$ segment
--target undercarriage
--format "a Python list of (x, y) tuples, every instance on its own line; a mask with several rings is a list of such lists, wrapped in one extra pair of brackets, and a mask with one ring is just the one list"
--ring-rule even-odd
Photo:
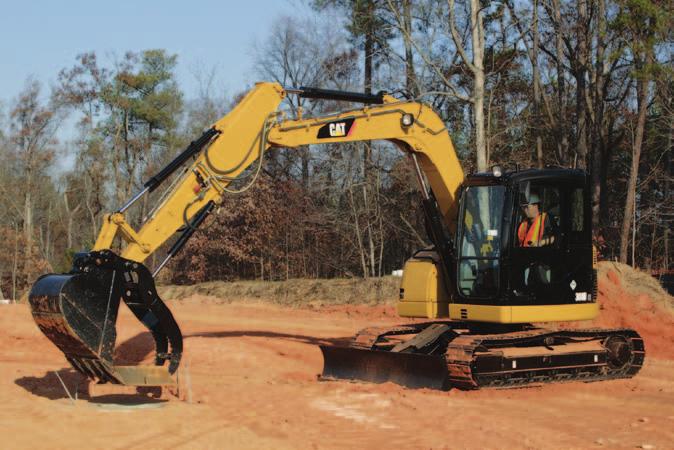
[(521, 325), (510, 327), (488, 327), (484, 325), (453, 321), (438, 321), (393, 327), (367, 328), (358, 333), (348, 348), (322, 346), (325, 364), (322, 378), (362, 380), (373, 382), (393, 382), (414, 388), (451, 389), (506, 388), (554, 382), (575, 381), (595, 381), (634, 377), (643, 365), (645, 351), (643, 341), (637, 332), (630, 329), (551, 330), (528, 325)]

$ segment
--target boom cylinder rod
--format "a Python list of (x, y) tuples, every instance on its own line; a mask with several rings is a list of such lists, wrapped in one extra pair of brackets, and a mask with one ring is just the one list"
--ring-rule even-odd
[(415, 169), (415, 173), (421, 189), (423, 199), (428, 201), (429, 197), (428, 190), (427, 188), (415, 153), (410, 153), (410, 158), (412, 161)]
[(170, 260), (174, 256), (179, 252), (196, 230), (199, 227), (212, 211), (215, 205), (214, 201), (210, 201), (200, 210), (199, 210), (178, 239), (169, 250), (165, 258), (155, 269), (152, 274), (153, 279), (161, 270)]
[(144, 184), (144, 188), (139, 192), (117, 211), (122, 214), (128, 209), (145, 194), (153, 191), (167, 178), (181, 166), (191, 157), (200, 151), (213, 137), (220, 133), (216, 129), (211, 128), (206, 131), (197, 139), (191, 142), (186, 149), (182, 152), (167, 165), (163, 169)]
[(145, 187), (133, 197), (124, 205), (118, 210), (119, 213), (123, 213), (129, 208), (145, 194), (151, 189), (149, 187)]
[(186, 149), (182, 152), (172, 161), (168, 164), (158, 173), (147, 181), (144, 185), (151, 192), (155, 190), (160, 184), (180, 167), (191, 157), (200, 152), (203, 147), (209, 143), (212, 138), (220, 133), (219, 131), (214, 128), (210, 128), (203, 133), (199, 138), (191, 142)]

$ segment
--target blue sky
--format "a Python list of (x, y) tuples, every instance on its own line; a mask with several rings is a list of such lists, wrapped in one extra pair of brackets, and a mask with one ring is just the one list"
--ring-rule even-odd
[(79, 53), (95, 50), (103, 64), (129, 50), (136, 51), (153, 48), (161, 48), (178, 55), (177, 78), (188, 99), (196, 95), (197, 82), (193, 74), (196, 65), (216, 70), (219, 90), (232, 94), (250, 86), (255, 80), (251, 73), (253, 43), (265, 39), (272, 22), (282, 16), (306, 13), (307, 8), (303, 0), (195, 0), (189, 1), (167, 0), (116, 0), (107, 2), (92, 0), (0, 0), (0, 102), (7, 104), (18, 94), (28, 76), (32, 76), (47, 86), (55, 81), (60, 69), (74, 65)]

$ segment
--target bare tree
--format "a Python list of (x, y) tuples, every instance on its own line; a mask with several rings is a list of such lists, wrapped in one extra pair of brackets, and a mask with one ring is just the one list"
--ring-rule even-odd
[(565, 65), (564, 42), (564, 29), (562, 20), (560, 0), (551, 0), (545, 3), (546, 10), (552, 24), (555, 45), (554, 52), (547, 52), (554, 60), (556, 72), (557, 85), (556, 90), (557, 104), (555, 108), (557, 112), (556, 142), (557, 158), (560, 164), (564, 166), (568, 164), (568, 158), (569, 148), (567, 106), (566, 102), (567, 90)]
[[(670, 33), (670, 23), (665, 9), (653, 2), (628, 3), (618, 23), (623, 27), (627, 36), (631, 41), (628, 47), (633, 63), (633, 75), (635, 79), (635, 92), (637, 105), (636, 124), (631, 148), (632, 152), (632, 158), (628, 181), (624, 212), (620, 236), (620, 261), (626, 263), (628, 259), (628, 248), (630, 240), (630, 229), (634, 226), (632, 238), (633, 244), (635, 239), (636, 225), (636, 191), (639, 168), (646, 125), (648, 107), (651, 100), (653, 75), (656, 67), (655, 45), (662, 33)], [(637, 265), (633, 255), (632, 264)]]
[[(336, 34), (328, 29), (311, 20), (302, 20), (290, 17), (282, 17), (274, 23), (270, 34), (263, 44), (255, 46), (255, 69), (261, 78), (276, 81), (284, 86), (293, 87), (323, 85), (330, 77), (326, 62), (335, 56), (335, 52), (339, 47)], [(296, 96), (289, 96), (286, 101), (291, 113), (296, 116), (307, 113), (311, 114), (318, 104)], [(308, 186), (311, 158), (309, 147), (305, 146), (292, 153), (300, 156), (301, 164), (301, 177), (304, 187)]]
[(41, 180), (44, 175), (44, 171), (52, 159), (54, 154), (53, 145), (55, 144), (54, 135), (58, 127), (58, 123), (54, 111), (43, 104), (40, 98), (40, 84), (33, 80), (28, 80), (10, 113), (11, 140), (17, 157), (19, 171), (21, 175), (23, 198), (23, 209), (22, 213), (23, 231), (25, 241), (24, 254), (25, 259), (29, 260), (33, 254), (34, 238), (34, 218), (35, 197), (40, 187)]
[(73, 227), (76, 216), (78, 212), (82, 206), (81, 200), (77, 202), (75, 208), (71, 207), (68, 195), (70, 193), (66, 190), (63, 194), (63, 198), (64, 210), (66, 218), (66, 248), (71, 249), (73, 248)]
[(470, 20), (471, 38), (472, 60), (467, 55), (462, 37), (458, 33), (456, 24), (455, 5), (454, 0), (448, 0), (449, 12), (448, 19), (452, 38), (463, 63), (469, 68), (473, 75), (473, 86), (471, 99), (475, 124), (475, 143), (478, 171), (487, 171), (488, 165), (485, 132), (485, 121), (484, 110), (485, 88), (484, 54), (485, 42), (482, 6), (479, 0), (470, 0)]

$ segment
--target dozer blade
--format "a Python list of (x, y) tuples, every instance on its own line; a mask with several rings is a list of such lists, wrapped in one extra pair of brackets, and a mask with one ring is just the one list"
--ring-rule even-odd
[(447, 364), (444, 357), (412, 353), (394, 352), (320, 345), (324, 360), (324, 368), (321, 377), (327, 379), (335, 379), (358, 380), (377, 383), (392, 382), (411, 388), (427, 388), (444, 390), (449, 388)]
[[(63, 353), (74, 368), (91, 379), (101, 382), (140, 386), (158, 386), (175, 384), (174, 374), (178, 367), (182, 352), (182, 335), (171, 313), (158, 296), (150, 272), (141, 264), (124, 259), (109, 251), (100, 251), (78, 256), (71, 274), (49, 274), (38, 279), (32, 288), (29, 297), (32, 314), (39, 328)], [(155, 366), (115, 366), (113, 358), (116, 338), (116, 323), (119, 305), (122, 298), (132, 312), (152, 333), (156, 347)], [(162, 367), (168, 359), (169, 367)]]

